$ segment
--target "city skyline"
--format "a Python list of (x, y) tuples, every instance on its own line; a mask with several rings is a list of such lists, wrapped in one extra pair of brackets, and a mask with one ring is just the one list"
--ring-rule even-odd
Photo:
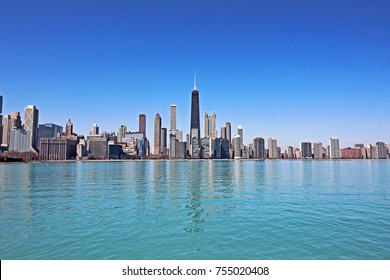
[[(389, 143), (385, 140), (381, 139), (368, 143), (360, 141), (355, 141), (350, 145), (340, 145), (340, 138), (336, 137), (329, 137), (324, 141), (318, 141), (307, 139), (285, 145), (276, 144), (279, 139), (268, 136), (260, 135), (243, 143), (243, 132), (244, 128), (238, 124), (236, 133), (232, 132), (232, 139), (237, 136), (239, 137), (239, 146), (242, 148), (247, 147), (260, 137), (268, 137), (271, 142), (264, 146), (267, 150), (271, 145), (270, 158), (276, 158), (276, 148), (279, 147), (282, 153), (290, 147), (298, 148), (300, 151), (304, 151), (302, 144), (313, 144), (312, 154), (316, 159), (315, 145), (321, 144), (321, 149), (324, 142), (325, 144), (324, 149), (328, 140), (331, 153), (333, 158), (340, 158), (340, 153), (341, 149), (349, 148), (363, 145), (363, 147), (371, 145), (380, 142), (384, 142)], [(219, 127), (221, 130), (221, 135), (218, 135), (218, 130), (215, 125), (216, 121), (216, 113), (209, 115), (205, 112), (202, 120), (199, 121), (200, 129), (199, 133), (201, 138), (205, 137), (211, 139), (221, 137), (223, 129), (225, 134), (222, 138), (229, 138), (229, 131), (231, 128), (227, 129), (227, 126), (230, 126), (230, 122), (226, 122), (224, 126)], [(93, 123), (92, 128), (88, 133), (77, 133), (85, 137), (89, 135), (97, 135), (103, 132), (110, 133), (114, 132), (120, 140), (122, 134), (129, 133), (134, 133), (142, 132), (146, 136), (147, 127), (145, 114), (138, 114), (138, 129), (128, 129), (126, 125), (121, 125), (115, 130), (100, 130), (100, 124)], [(152, 132), (150, 138), (154, 142), (150, 142), (152, 155), (156, 155), (155, 149), (159, 149), (157, 154), (162, 153), (163, 144), (162, 143), (162, 134), (165, 128), (166, 139), (168, 131), (167, 125), (163, 125), (163, 119), (159, 113), (156, 113), (152, 126)], [(171, 103), (170, 107), (169, 126), (171, 132), (172, 124), (176, 129), (172, 131), (182, 135), (183, 131), (178, 129), (176, 124), (177, 120), (177, 105)], [(28, 105), (24, 110), (24, 117), (27, 127), (31, 126), (30, 122), (32, 121), (31, 113), (26, 113), (32, 109), (38, 111), (35, 105)], [(13, 113), (2, 115), (0, 114), (3, 118), (9, 116), (11, 120), (18, 118), (21, 125), (14, 127), (22, 127), (20, 112), (15, 110)], [(61, 126), (61, 124), (55, 124), (51, 122), (43, 122), (36, 119), (35, 122), (38, 129), (38, 122), (40, 126), (50, 125)], [(215, 135), (205, 135), (207, 130), (209, 130), (210, 123), (214, 123), (211, 127), (215, 128)], [(195, 90), (196, 99), (199, 99), (199, 92), (196, 88), (196, 73), (194, 79), (194, 88), (192, 96)], [(71, 124), (73, 134), (73, 125), (69, 118), (64, 127), (66, 127)], [(337, 146), (333, 147), (334, 141), (337, 141)], [(156, 136), (159, 143), (155, 144)], [(235, 146), (231, 141), (233, 151)], [(156, 135), (157, 130), (162, 133)], [(38, 147), (38, 143), (31, 145)], [(301, 158), (307, 157), (304, 153)], [(336, 155), (332, 150), (338, 151)], [(156, 125), (156, 117), (158, 120)], [(200, 126), (202, 122), (204, 125)], [(64, 134), (68, 136), (69, 133)]]
[[(114, 5), (104, 1), (77, 3), (60, 1), (46, 5), (44, 0), (33, 4), (27, 1), (3, 1), (0, 13), (0, 34), (3, 42), (0, 46), (0, 85), (3, 98), (3, 114), (20, 111), (28, 104), (35, 104), (40, 110), (40, 123), (50, 122), (62, 125), (70, 118), (77, 133), (87, 135), (92, 124), (97, 123), (103, 131), (116, 131), (120, 125), (126, 125), (129, 130), (138, 131), (138, 116), (145, 113), (148, 139), (153, 139), (153, 118), (158, 112), (162, 119), (162, 127), (169, 128), (169, 104), (177, 104), (177, 129), (189, 134), (192, 73), (197, 70), (200, 114), (215, 111), (217, 132), (227, 121), (232, 124), (232, 139), (236, 133), (239, 124), (243, 127), (245, 145), (256, 137), (278, 139), (278, 146), (296, 146), (305, 141), (327, 143), (330, 137), (340, 138), (340, 147), (352, 146), (356, 143), (390, 142), (388, 128), (390, 119), (386, 106), (390, 100), (390, 59), (388, 51), (390, 47), (390, 20), (386, 12), (390, 5), (385, 1), (364, 2), (358, 1), (321, 1), (316, 3), (279, 1), (245, 1), (239, 5), (220, 1), (189, 3), (170, 1), (163, 3), (147, 1), (132, 3), (120, 2)], [(201, 135), (204, 128), (200, 119)]]

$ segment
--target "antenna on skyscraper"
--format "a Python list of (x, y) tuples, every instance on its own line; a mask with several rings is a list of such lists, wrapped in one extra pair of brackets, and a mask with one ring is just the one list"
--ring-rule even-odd
[(196, 90), (196, 69), (194, 72), (194, 90)]

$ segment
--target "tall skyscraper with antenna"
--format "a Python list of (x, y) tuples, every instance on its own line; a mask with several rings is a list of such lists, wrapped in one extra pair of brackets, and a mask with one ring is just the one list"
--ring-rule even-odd
[[(194, 88), (192, 92), (191, 107), (191, 114), (190, 139), (191, 143), (189, 144), (193, 144), (192, 142), (194, 138), (195, 137), (196, 137), (198, 143), (196, 143), (199, 148), (200, 144), (200, 120), (199, 99), (199, 92), (196, 88), (196, 71), (194, 74)], [(197, 135), (192, 135), (193, 131), (197, 131)]]

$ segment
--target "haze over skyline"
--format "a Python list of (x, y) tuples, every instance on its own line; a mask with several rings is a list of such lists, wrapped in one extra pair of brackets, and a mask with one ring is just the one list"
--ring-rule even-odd
[(197, 73), (197, 87), (199, 91), (201, 133), (203, 137), (203, 112), (217, 113), (217, 131), (227, 121), (231, 122), (233, 136), (239, 124), (243, 127), (245, 145), (255, 137), (276, 138), (279, 146), (298, 145), (301, 141), (322, 142), (327, 145), (329, 137), (339, 137), (341, 146), (350, 146), (359, 142), (367, 144), (379, 141), (390, 142), (388, 106), (390, 99), (390, 20), (388, 13), (390, 4), (386, 1), (226, 1), (106, 1), (45, 1), (5, 0), (0, 3), (0, 86), (3, 92), (3, 114), (21, 111), (31, 103), (40, 109), (39, 123), (51, 122), (64, 126), (69, 117), (73, 121), (75, 133), (87, 135), (93, 124), (97, 123), (103, 131), (116, 131), (122, 123), (132, 130), (138, 130), (138, 114), (146, 113), (148, 138), (153, 142), (153, 119), (157, 112), (162, 116), (162, 127), (169, 127), (169, 104), (177, 104), (177, 128), (189, 134), (191, 97), (194, 69)]

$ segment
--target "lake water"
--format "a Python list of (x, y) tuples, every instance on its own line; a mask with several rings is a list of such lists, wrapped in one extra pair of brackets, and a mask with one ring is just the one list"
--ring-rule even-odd
[(276, 161), (165, 161), (87, 162), (19, 164), (0, 164), (0, 259), (390, 259), (390, 160), (320, 161)]

